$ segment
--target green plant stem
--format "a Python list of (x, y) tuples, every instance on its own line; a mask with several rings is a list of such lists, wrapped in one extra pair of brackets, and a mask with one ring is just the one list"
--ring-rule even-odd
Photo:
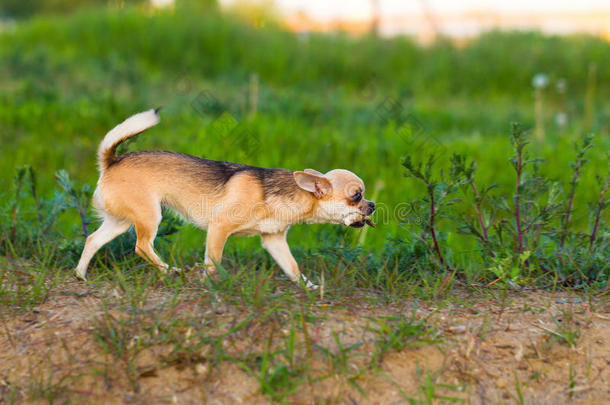
[(597, 231), (599, 224), (601, 213), (603, 209), (604, 203), (604, 198), (609, 186), (610, 179), (610, 175), (606, 177), (605, 182), (601, 192), (599, 201), (597, 205), (596, 214), (594, 224), (590, 238), (590, 249), (592, 249), (596, 236)]
[(514, 199), (515, 209), (515, 215), (516, 227), (518, 242), (518, 252), (520, 255), (523, 251), (523, 234), (521, 229), (520, 206), (520, 191), (522, 171), (523, 167), (522, 158), (522, 150), (520, 146), (517, 146), (518, 159), (518, 163), (516, 169), (517, 178), (516, 179), (516, 190)]
[(87, 228), (88, 222), (86, 218), (86, 207), (83, 209), (77, 199), (76, 201), (76, 208), (80, 217), (83, 234), (84, 239), (87, 239), (88, 235), (88, 230)]
[(28, 169), (30, 180), (30, 189), (32, 196), (36, 209), (38, 220), (41, 227), (42, 227), (44, 221), (40, 203), (37, 194), (37, 185), (35, 173), (33, 167), (28, 167)]
[(425, 178), (424, 181), (425, 181), (430, 199), (430, 208), (429, 221), (430, 231), (433, 242), (434, 248), (440, 263), (442, 267), (444, 267), (451, 272), (445, 277), (445, 278), (438, 289), (436, 290), (435, 295), (443, 290), (450, 278), (454, 276), (456, 270), (447, 265), (441, 252), (439, 244), (436, 236), (435, 227), (435, 216), (436, 208), (434, 196), (434, 187)]
[(451, 270), (449, 266), (446, 265), (437, 240), (435, 229), (435, 213), (436, 209), (434, 195), (434, 187), (430, 183), (426, 181), (428, 191), (430, 198), (430, 208), (429, 221), (430, 231), (433, 242), (434, 248), (441, 265), (449, 270)]
[(567, 211), (565, 215), (560, 244), (560, 247), (563, 248), (564, 246), (570, 219), (570, 215), (573, 207), (573, 203), (574, 199), (576, 186), (584, 160), (580, 157), (577, 161), (573, 176), (571, 182), (571, 186), (570, 195), (567, 208)]
[(16, 179), (16, 183), (15, 200), (12, 208), (11, 227), (11, 240), (15, 241), (17, 232), (17, 219), (19, 208), (19, 201), (21, 192), (23, 176), (18, 172)]
[(474, 194), (476, 202), (476, 206), (477, 214), (484, 242), (485, 242), (489, 253), (493, 258), (495, 255), (489, 246), (489, 241), (488, 237), (487, 228), (484, 222), (481, 207), (481, 203), (479, 193), (473, 180), (470, 184)]
[(532, 243), (532, 250), (534, 246), (536, 246), (539, 240), (541, 230), (542, 226), (541, 224), (538, 224), (536, 228), (535, 234)]

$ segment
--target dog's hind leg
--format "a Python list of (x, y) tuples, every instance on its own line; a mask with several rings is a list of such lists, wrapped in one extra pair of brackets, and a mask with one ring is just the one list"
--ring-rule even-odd
[(137, 254), (157, 267), (163, 272), (166, 272), (169, 267), (166, 263), (161, 260), (154, 250), (154, 240), (156, 236), (158, 227), (162, 216), (160, 206), (156, 206), (149, 209), (140, 209), (138, 212), (138, 218), (134, 219), (135, 228), (137, 237), (137, 241), (135, 251)]
[[(158, 201), (152, 201), (147, 204), (140, 204), (137, 211), (137, 216), (133, 217), (137, 239), (135, 251), (139, 256), (150, 262), (158, 268), (164, 273), (168, 272), (169, 266), (154, 252), (154, 241), (157, 234), (158, 227), (161, 221), (162, 217), (161, 207)], [(180, 271), (180, 269), (172, 267), (171, 271)]]
[(103, 246), (127, 230), (130, 225), (127, 221), (121, 220), (111, 216), (106, 215), (102, 224), (96, 231), (87, 238), (85, 245), (78, 264), (75, 270), (76, 277), (82, 280), (86, 279), (87, 268), (94, 254)]

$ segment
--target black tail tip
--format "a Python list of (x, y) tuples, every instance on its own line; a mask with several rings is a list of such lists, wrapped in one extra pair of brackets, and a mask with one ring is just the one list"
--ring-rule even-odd
[(161, 106), (154, 109), (155, 114), (158, 114), (159, 112), (163, 107)]

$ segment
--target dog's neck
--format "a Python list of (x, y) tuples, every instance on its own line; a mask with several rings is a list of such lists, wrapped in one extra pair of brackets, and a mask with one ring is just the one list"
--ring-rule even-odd
[(342, 223), (334, 218), (333, 213), (328, 211), (320, 204), (323, 200), (315, 197), (313, 193), (302, 189), (297, 185), (291, 171), (279, 171), (264, 180), (263, 184), (266, 196), (265, 200), (272, 213), (268, 214), (280, 222), (289, 226), (300, 223)]
[(296, 223), (306, 223), (310, 224), (321, 223), (343, 223), (335, 218), (337, 217), (332, 212), (328, 212), (321, 203), (322, 201), (308, 192), (304, 192), (301, 198), (295, 205), (300, 208), (298, 215), (295, 219)]

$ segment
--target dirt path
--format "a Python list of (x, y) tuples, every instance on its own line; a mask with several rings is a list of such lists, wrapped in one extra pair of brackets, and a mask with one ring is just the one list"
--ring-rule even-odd
[[(397, 403), (441, 403), (462, 402), (476, 404), (518, 403), (535, 404), (610, 404), (610, 302), (606, 299), (588, 300), (570, 293), (533, 292), (509, 295), (503, 304), (494, 298), (464, 294), (437, 307), (434, 302), (418, 302), (414, 313), (414, 301), (386, 306), (366, 304), (366, 294), (355, 294), (357, 304), (327, 302), (312, 306), (301, 322), (304, 328), (293, 334), (283, 318), (261, 317), (240, 327), (252, 314), (252, 309), (219, 300), (206, 302), (199, 296), (186, 294), (173, 300), (166, 292), (151, 292), (142, 308), (129, 307), (116, 290), (91, 290), (79, 283), (67, 282), (43, 304), (30, 311), (18, 313), (3, 312), (0, 339), (0, 402), (115, 403), (161, 403), (260, 404), (275, 401), (296, 403), (390, 404)], [(228, 334), (226, 338), (214, 340), (199, 339), (198, 329), (223, 325), (216, 332)], [(391, 336), (404, 336), (408, 343), (390, 346), (375, 363), (372, 359), (384, 342), (391, 342)], [(394, 325), (387, 335), (380, 334), (378, 320)], [(260, 381), (279, 394), (264, 392)], [(266, 358), (275, 366), (263, 371)], [(397, 323), (397, 319), (408, 320), (413, 324)], [(114, 295), (120, 304), (112, 305)]]

